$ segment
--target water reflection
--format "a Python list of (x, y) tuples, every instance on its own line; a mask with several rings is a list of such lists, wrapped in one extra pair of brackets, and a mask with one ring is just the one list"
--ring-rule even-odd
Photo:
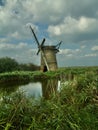
[[(2, 94), (4, 96), (8, 96), (12, 93), (14, 93), (18, 91), (20, 91), (24, 92), (27, 97), (31, 96), (29, 97), (33, 96), (34, 98), (43, 97), (46, 99), (49, 99), (51, 94), (53, 93), (55, 94), (59, 89), (60, 85), (60, 81), (56, 80), (57, 79), (53, 80), (55, 79), (49, 79), (51, 80), (46, 80), (38, 82), (33, 82), (28, 84), (22, 85), (16, 85), (16, 83), (14, 84), (10, 84), (0, 85), (0, 94), (2, 98)], [(59, 83), (59, 87), (58, 85)]]
[(17, 91), (21, 86), (26, 84), (27, 83), (15, 82), (9, 82), (1, 84), (0, 85), (0, 94), (1, 92), (6, 94), (9, 95), (12, 93)]
[(49, 99), (51, 95), (52, 94), (56, 94), (56, 93), (58, 89), (58, 80), (54, 79), (56, 80), (53, 79), (49, 79), (51, 80), (46, 80), (41, 82), (42, 86), (42, 94), (45, 99)]
[(27, 97), (28, 96), (32, 96), (36, 98), (41, 97), (42, 97), (42, 90), (41, 83), (39, 82), (35, 82), (37, 83), (28, 83), (30, 84), (20, 86), (19, 89), (20, 91), (24, 91)]
[(23, 85), (20, 87), (19, 88), (20, 91), (24, 91), (25, 92), (27, 96), (32, 96), (36, 98), (40, 97), (44, 97), (45, 99), (49, 99), (51, 95), (51, 94), (55, 94), (57, 91), (58, 89), (59, 91), (60, 85), (60, 81), (56, 80), (57, 79), (53, 80), (55, 79), (49, 79), (51, 80), (46, 80), (34, 83), (30, 83), (26, 85)]

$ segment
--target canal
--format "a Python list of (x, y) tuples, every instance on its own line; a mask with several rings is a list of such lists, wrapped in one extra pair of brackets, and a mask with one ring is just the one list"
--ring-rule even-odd
[(60, 81), (59, 81), (55, 79), (56, 80), (52, 79), (48, 79), (50, 80), (45, 80), (41, 81), (31, 82), (26, 84), (22, 83), (14, 83), (16, 82), (12, 83), (6, 83), (0, 84), (0, 100), (2, 100), (2, 97), (7, 96), (5, 97), (9, 96), (14, 93), (18, 92), (22, 92), (28, 97), (33, 97), (39, 99), (37, 98), (44, 97), (46, 99), (48, 99), (52, 93), (55, 93), (60, 90)]

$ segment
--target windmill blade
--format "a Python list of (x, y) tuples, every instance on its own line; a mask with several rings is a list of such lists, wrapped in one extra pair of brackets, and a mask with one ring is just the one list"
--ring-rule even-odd
[(44, 60), (46, 67), (47, 65), (47, 70), (49, 71), (50, 70), (48, 65), (47, 60), (45, 56), (44, 52), (42, 48), (44, 44), (45, 40), (45, 37), (43, 40), (41, 44), (42, 45), (40, 45), (38, 40), (34, 32), (34, 31), (30, 25), (30, 28), (37, 43), (39, 49), (38, 50), (37, 54), (38, 56), (39, 52), (41, 52), (43, 60)]
[(40, 51), (40, 49), (41, 51), (45, 41), (45, 38), (44, 38), (41, 44), (38, 48), (39, 48), (37, 54), (38, 55)]
[(45, 40), (45, 38), (44, 38), (41, 44), (41, 48), (44, 44)]
[(43, 49), (44, 41), (45, 43), (45, 38), (44, 38), (40, 46), (38, 47), (40, 47), (38, 51), (38, 54), (41, 50), (42, 57), (44, 61), (48, 71), (50, 70), (48, 65), (47, 60), (44, 53)]
[(34, 32), (34, 31), (30, 25), (30, 28), (36, 41), (39, 48), (40, 45), (38, 40)]
[(59, 49), (62, 42), (61, 40), (60, 43), (59, 42), (56, 46), (57, 49)]
[(44, 61), (48, 71), (50, 70), (45, 56), (43, 50), (41, 48), (40, 52), (41, 50), (42, 57)]
[(40, 49), (39, 47), (37, 54), (38, 55), (40, 51)]

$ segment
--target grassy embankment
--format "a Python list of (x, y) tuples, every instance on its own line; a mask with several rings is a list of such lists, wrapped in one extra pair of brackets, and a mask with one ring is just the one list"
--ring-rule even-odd
[(64, 68), (61, 68), (54, 72), (45, 72), (45, 73), (38, 71), (18, 71), (10, 72), (0, 73), (0, 83), (12, 81), (27, 82), (38, 80), (40, 80), (52, 78), (60, 78), (58, 79), (62, 80), (62, 77), (68, 79), (72, 78), (73, 80), (74, 76), (75, 76), (88, 73), (88, 72), (92, 72), (96, 74), (98, 74), (98, 67), (68, 67)]
[[(67, 76), (68, 77), (73, 77), (72, 75), (73, 73), (74, 77), (72, 81), (71, 81), (67, 84), (64, 83), (64, 78), (61, 74), (65, 73), (64, 70), (60, 70), (61, 76), (63, 80), (63, 82), (61, 86), (61, 91), (51, 95), (51, 97), (48, 101), (42, 98), (40, 100), (36, 100), (32, 98), (28, 98), (22, 93), (20, 93), (12, 94), (11, 97), (3, 97), (3, 98), (0, 104), (0, 129), (9, 130), (97, 130), (98, 128), (98, 77), (96, 69), (92, 70), (87, 71), (83, 70), (76, 71), (75, 69), (73, 70), (66, 70)], [(53, 77), (58, 76), (58, 70), (56, 73), (52, 72), (49, 72), (43, 75), (46, 77), (46, 75), (49, 77)], [(39, 77), (39, 72), (38, 75)]]

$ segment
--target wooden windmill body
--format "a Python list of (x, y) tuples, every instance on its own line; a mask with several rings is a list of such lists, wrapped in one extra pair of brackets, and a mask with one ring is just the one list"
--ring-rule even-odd
[(52, 45), (50, 46), (47, 45), (47, 46), (44, 45), (45, 39), (45, 37), (43, 40), (41, 44), (39, 44), (39, 42), (34, 32), (34, 31), (30, 25), (30, 28), (32, 32), (38, 46), (38, 50), (37, 55), (38, 55), (40, 51), (41, 55), (41, 71), (45, 72), (46, 71), (53, 71), (57, 70), (58, 66), (57, 64), (56, 53), (59, 52), (59, 49), (61, 42), (55, 46)]

